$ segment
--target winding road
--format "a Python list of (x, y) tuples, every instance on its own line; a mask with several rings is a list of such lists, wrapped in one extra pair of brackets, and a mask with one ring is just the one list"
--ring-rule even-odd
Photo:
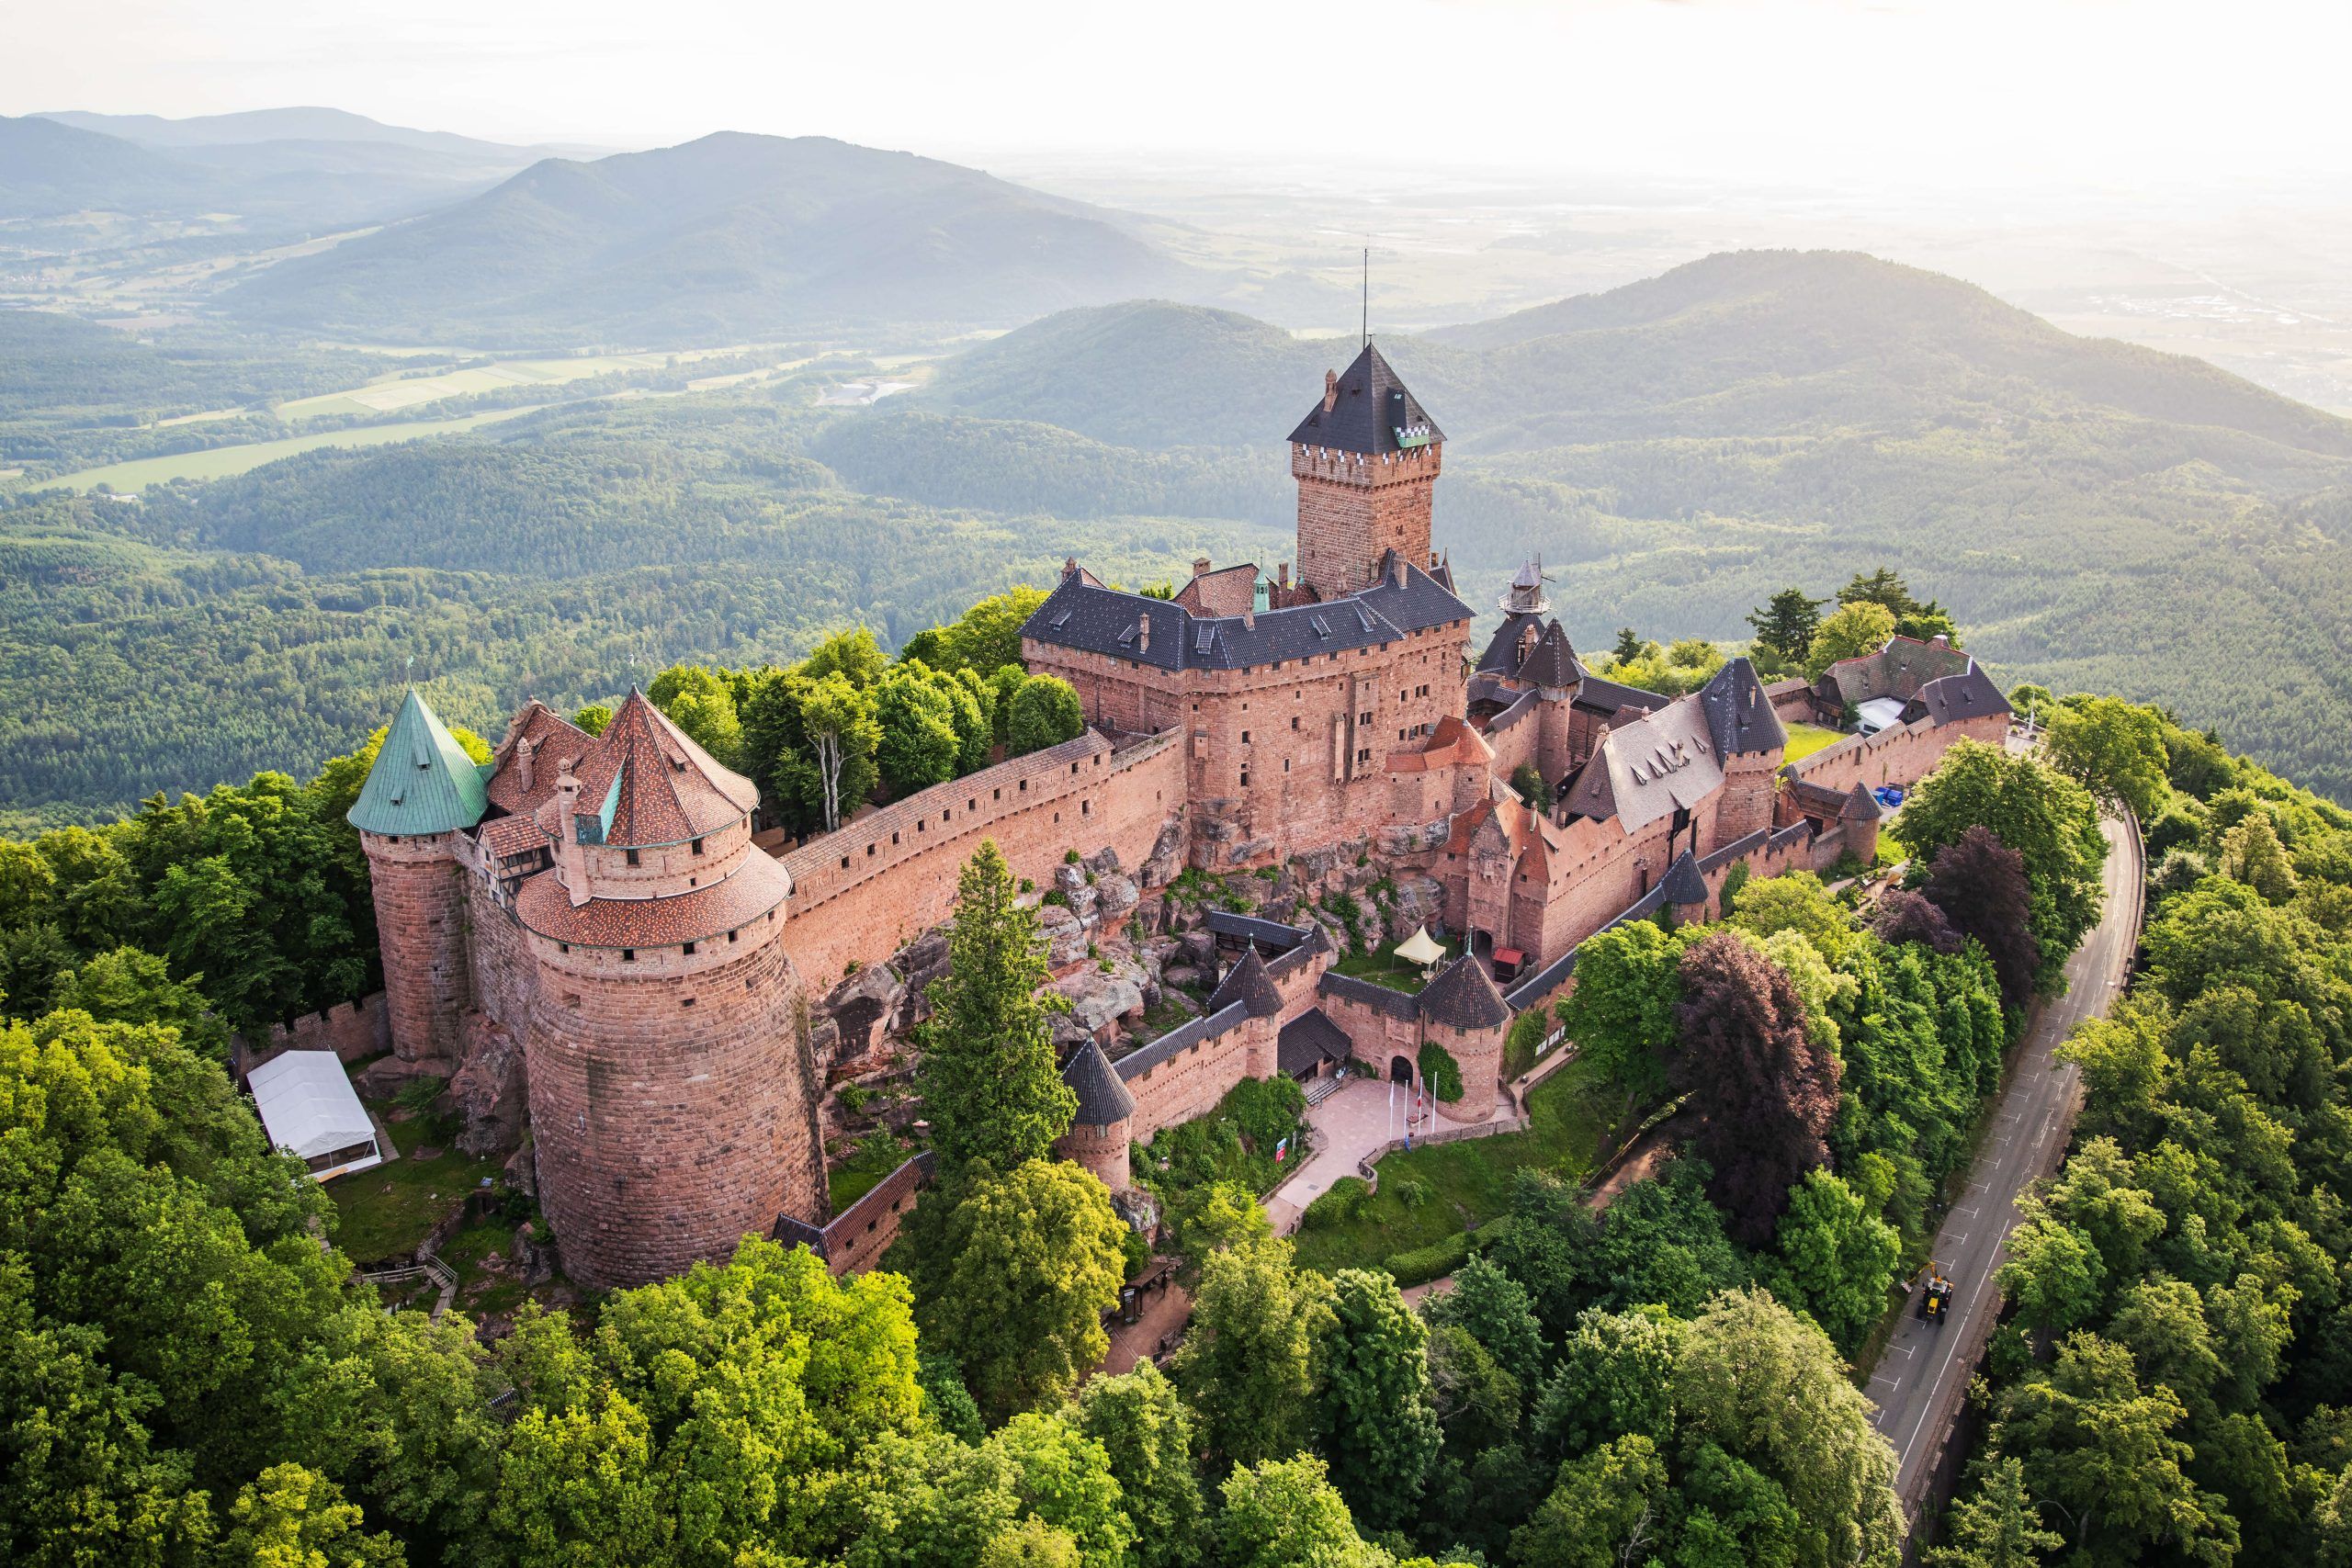
[(1895, 1487), (1907, 1520), (1914, 1519), (1962, 1404), (1970, 1372), (1998, 1314), (2001, 1298), (1991, 1279), (2005, 1256), (2005, 1239), (2018, 1221), (2015, 1201), (2030, 1182), (2052, 1172), (2064, 1154), (2079, 1103), (2079, 1069), (2054, 1062), (2052, 1053), (2083, 1021), (2106, 1014), (2127, 977), (2140, 931), (2144, 882), (2140, 839), (2132, 825), (2109, 818), (2102, 825), (2111, 846), (2104, 874), (2106, 898), (2102, 918), (2066, 965), (2067, 989), (2036, 1007), (1994, 1124), (1934, 1245), (1933, 1256), (1956, 1285), (1949, 1323), (1934, 1326), (1907, 1313), (1871, 1376), (1866, 1392), (1879, 1408), (1872, 1423), (1894, 1446), (1899, 1461)]

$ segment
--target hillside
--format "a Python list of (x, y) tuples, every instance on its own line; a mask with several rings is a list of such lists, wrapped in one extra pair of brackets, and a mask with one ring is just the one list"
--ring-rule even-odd
[(476, 198), (266, 272), (230, 294), (229, 307), (251, 320), (435, 342), (450, 334), (504, 342), (553, 334), (605, 341), (707, 342), (815, 325), (875, 321), (1009, 324), (1069, 306), (1186, 286), (1189, 273), (1100, 209), (1048, 197), (955, 164), (831, 141), (718, 133), (682, 146), (582, 163), (548, 158)]
[(40, 118), (159, 149), (181, 149), (286, 141), (376, 143), (521, 165), (554, 149), (534, 149), (450, 133), (390, 125), (350, 111), (322, 107), (289, 107), (180, 118), (141, 114), (121, 115), (70, 110), (43, 112)]
[[(2003, 675), (2158, 701), (2341, 798), (2352, 794), (2339, 738), (2352, 724), (2346, 484), (2352, 483), (2352, 426), (2192, 360), (2069, 335), (1960, 281), (1847, 254), (1766, 253), (1715, 256), (1636, 285), (1425, 337), (1382, 338), (1386, 354), (1452, 435), (1437, 527), (1481, 602), (1521, 555), (1540, 551), (1558, 579), (1553, 593), (1580, 647), (1609, 640), (1626, 623), (1655, 636), (1745, 637), (1745, 612), (1791, 581), (1822, 591), (1883, 559), (1944, 598)], [(1351, 345), (1303, 342), (1246, 317), (1170, 305), (1134, 303), (1051, 317), (951, 360), (922, 401), (961, 419), (1056, 423), (1091, 442), (1157, 451), (1227, 445), (1237, 462), (1261, 463)], [(918, 446), (898, 464), (862, 463), (863, 482), (941, 502), (979, 499), (981, 479), (942, 480)]]
[(96, 209), (137, 213), (201, 210), (215, 181), (204, 172), (119, 138), (36, 117), (0, 118), (0, 219), (48, 218)]

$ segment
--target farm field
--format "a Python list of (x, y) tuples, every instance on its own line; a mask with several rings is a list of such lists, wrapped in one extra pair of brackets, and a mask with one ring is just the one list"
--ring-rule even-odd
[(463, 368), (428, 377), (387, 377), (347, 390), (288, 401), (277, 407), (278, 417), (289, 422), (331, 415), (380, 414), (455, 397), (474, 395), (522, 386), (548, 386), (631, 370), (660, 369), (673, 361), (683, 364), (741, 352), (737, 346), (684, 351), (514, 359)]
[(41, 488), (62, 487), (88, 491), (104, 483), (118, 491), (134, 491), (175, 479), (216, 479), (241, 474), (273, 461), (322, 447), (376, 446), (460, 432), (535, 412), (538, 404), (443, 420), (410, 422), (353, 428), (134, 460), (88, 469), (41, 481)]

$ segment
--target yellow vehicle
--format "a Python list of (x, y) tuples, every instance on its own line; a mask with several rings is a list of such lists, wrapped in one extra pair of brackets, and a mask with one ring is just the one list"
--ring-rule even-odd
[(1941, 1272), (1940, 1266), (1931, 1260), (1928, 1267), (1926, 1282), (1917, 1311), (1920, 1319), (1940, 1325), (1948, 1314), (1953, 1292), (1952, 1281)]

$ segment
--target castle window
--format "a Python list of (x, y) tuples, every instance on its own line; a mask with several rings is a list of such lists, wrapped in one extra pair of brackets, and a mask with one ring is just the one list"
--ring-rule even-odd
[[(977, 797), (967, 800), (967, 812), (977, 812)], [(946, 814), (943, 812), (944, 821)]]
[(1019, 792), (1025, 792), (1027, 787), (1028, 781), (1025, 778), (1018, 782), (1018, 788)]
[(683, 943), (682, 952), (685, 955), (692, 955), (695, 953), (697, 945), (694, 941)]
[(849, 869), (851, 863), (851, 858), (845, 854), (842, 860), (842, 869), (845, 870)]
[(1091, 801), (1081, 801), (1081, 816), (1091, 816)]
[(582, 1006), (582, 996), (578, 993), (565, 993), (563, 998), (564, 1005), (568, 1008), (576, 1010)]
[(633, 848), (626, 851), (626, 864), (634, 867), (640, 864), (639, 852)]
[(992, 789), (992, 800), (1001, 801), (1001, 786)]
[(1301, 719), (1299, 716), (1294, 715), (1291, 720), (1291, 728), (1295, 732), (1301, 729)]
[(1240, 742), (1245, 745), (1250, 744), (1250, 731), (1244, 729), (1240, 735)]
[(865, 852), (868, 857), (874, 856), (876, 852), (876, 845), (873, 843), (869, 843), (865, 848)]
[(898, 831), (894, 830), (891, 836), (891, 841), (894, 846), (899, 842), (899, 835)]
[(695, 1003), (695, 998), (689, 997), (681, 999), (680, 1005), (682, 1009), (694, 1007)]
[(562, 942), (559, 944), (560, 953), (567, 954), (571, 951), (569, 942)]
[(623, 949), (621, 953), (621, 961), (627, 963), (632, 963), (636, 961), (636, 952), (632, 949)]
[(705, 840), (700, 838), (695, 838), (691, 842), (691, 852), (698, 856), (705, 853)]
[(1250, 784), (1250, 773), (1246, 767), (1239, 772), (1239, 786), (1246, 788)]
[(730, 931), (728, 934), (728, 940), (729, 943), (734, 943), (738, 942), (740, 934), (740, 931)]

